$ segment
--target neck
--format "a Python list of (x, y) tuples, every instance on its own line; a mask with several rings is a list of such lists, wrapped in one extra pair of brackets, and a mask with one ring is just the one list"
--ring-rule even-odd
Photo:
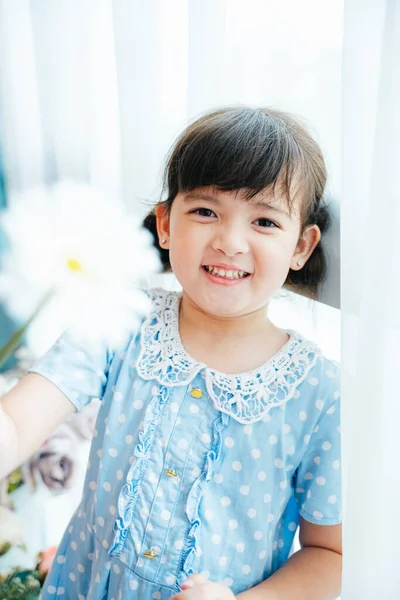
[(287, 341), (287, 335), (270, 322), (267, 312), (267, 305), (249, 314), (226, 318), (220, 317), (206, 313), (183, 294), (180, 306), (179, 323), (179, 332), (183, 346), (191, 357), (222, 373), (244, 373), (259, 367), (265, 363), (280, 350)]
[(239, 338), (243, 341), (245, 338), (252, 339), (259, 337), (265, 339), (266, 335), (270, 335), (276, 333), (277, 329), (268, 318), (268, 304), (253, 312), (248, 314), (231, 317), (221, 317), (207, 313), (198, 306), (183, 292), (182, 299), (180, 306), (179, 321), (180, 332), (183, 337), (187, 337), (188, 332), (192, 336), (198, 336), (215, 339), (222, 344), (231, 342)]

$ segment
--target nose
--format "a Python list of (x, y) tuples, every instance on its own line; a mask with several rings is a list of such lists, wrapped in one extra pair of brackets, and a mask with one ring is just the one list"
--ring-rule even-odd
[(218, 227), (213, 238), (212, 243), (213, 250), (222, 253), (227, 256), (231, 257), (240, 254), (246, 254), (249, 250), (249, 245), (245, 233), (242, 228), (236, 225), (221, 224)]

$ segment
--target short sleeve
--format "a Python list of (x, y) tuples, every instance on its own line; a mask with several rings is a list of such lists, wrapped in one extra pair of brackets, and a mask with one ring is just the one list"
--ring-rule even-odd
[(315, 524), (328, 525), (340, 524), (342, 520), (341, 473), (341, 437), (340, 414), (340, 370), (338, 366), (330, 371), (332, 379), (325, 393), (321, 393), (316, 401), (316, 407), (321, 413), (311, 435), (306, 452), (295, 474), (295, 498), (298, 503), (300, 515), (306, 520)]
[(69, 333), (64, 333), (45, 355), (41, 358), (29, 369), (30, 373), (40, 374), (54, 384), (68, 398), (78, 411), (85, 407), (93, 398), (102, 398), (106, 387), (108, 371), (112, 356), (110, 350), (102, 346), (90, 346), (74, 338)]

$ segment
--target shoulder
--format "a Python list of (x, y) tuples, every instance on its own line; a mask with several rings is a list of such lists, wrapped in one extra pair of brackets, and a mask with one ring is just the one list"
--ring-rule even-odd
[(167, 291), (160, 288), (148, 290), (140, 288), (142, 295), (143, 302), (139, 308), (137, 318), (132, 326), (126, 328), (125, 335), (113, 343), (101, 343), (83, 338), (81, 338), (74, 332), (68, 330), (64, 331), (58, 341), (54, 344), (53, 349), (65, 355), (70, 354), (81, 358), (85, 355), (87, 361), (98, 361), (102, 359), (107, 366), (114, 362), (116, 358), (122, 361), (127, 357), (130, 350), (141, 344), (140, 339), (144, 330), (145, 324), (154, 320), (154, 314), (163, 312), (166, 305)]
[(339, 414), (340, 410), (340, 398), (341, 394), (340, 379), (340, 366), (338, 362), (329, 359), (322, 355), (318, 359), (314, 367), (309, 374), (308, 381), (309, 388), (314, 388), (313, 392), (309, 389), (310, 396), (315, 402), (315, 407), (320, 413), (321, 417), (335, 413)]
[[(317, 359), (315, 364), (309, 372), (307, 377), (299, 387), (300, 400), (303, 402), (310, 419), (309, 423), (312, 425), (318, 424), (322, 434), (326, 430), (335, 430), (340, 424), (340, 365), (336, 361), (329, 359), (321, 354)], [(316, 439), (314, 434), (311, 439)], [(318, 431), (317, 427), (312, 431)]]
[(314, 365), (310, 370), (309, 374), (309, 378), (314, 378), (313, 382), (317, 385), (335, 386), (340, 384), (340, 374), (341, 370), (340, 365), (337, 361), (328, 358), (321, 353), (320, 353)]
[(304, 365), (307, 377), (315, 377), (319, 375), (321, 379), (336, 379), (340, 374), (340, 364), (336, 361), (325, 356), (318, 344), (304, 336), (296, 330), (285, 330), (286, 333), (290, 335), (290, 341), (281, 349), (290, 356), (292, 369), (295, 369), (300, 364)]
[(303, 374), (298, 380), (298, 385), (302, 392), (306, 391), (312, 396), (316, 395), (325, 397), (331, 396), (333, 400), (338, 400), (340, 395), (340, 376), (341, 368), (339, 362), (326, 356), (317, 344), (298, 333), (292, 331), (295, 342), (291, 365), (292, 370), (294, 377), (299, 372)]
[(294, 355), (306, 357), (312, 368), (320, 369), (324, 369), (328, 372), (328, 377), (337, 372), (340, 371), (340, 364), (335, 360), (326, 356), (316, 342), (306, 337), (296, 330), (286, 329), (284, 331), (290, 335), (290, 340), (284, 348)]
[(340, 386), (340, 375), (341, 371), (340, 364), (336, 361), (325, 356), (321, 353), (309, 373), (309, 382), (318, 386), (323, 386), (328, 388)]

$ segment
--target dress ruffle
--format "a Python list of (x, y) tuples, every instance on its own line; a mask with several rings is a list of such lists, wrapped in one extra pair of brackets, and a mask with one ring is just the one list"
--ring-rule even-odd
[(222, 432), (229, 423), (229, 416), (224, 413), (213, 422), (213, 438), (211, 447), (207, 454), (202, 473), (200, 475), (193, 484), (187, 498), (186, 509), (186, 513), (189, 523), (189, 529), (182, 552), (181, 558), (178, 570), (179, 582), (181, 585), (185, 579), (194, 572), (191, 565), (198, 549), (197, 539), (197, 535), (198, 530), (201, 525), (200, 509), (203, 492), (203, 483), (210, 481), (213, 471), (213, 464), (219, 457), (222, 444)]
[(152, 446), (157, 428), (169, 395), (169, 389), (165, 387), (161, 387), (158, 394), (154, 395), (147, 408), (143, 423), (143, 427), (138, 436), (139, 439), (134, 451), (135, 460), (128, 471), (126, 482), (121, 491), (118, 501), (118, 512), (119, 516), (116, 520), (114, 526), (116, 533), (113, 544), (109, 550), (109, 554), (119, 556), (123, 549), (131, 524), (143, 475), (146, 468), (150, 450)]

